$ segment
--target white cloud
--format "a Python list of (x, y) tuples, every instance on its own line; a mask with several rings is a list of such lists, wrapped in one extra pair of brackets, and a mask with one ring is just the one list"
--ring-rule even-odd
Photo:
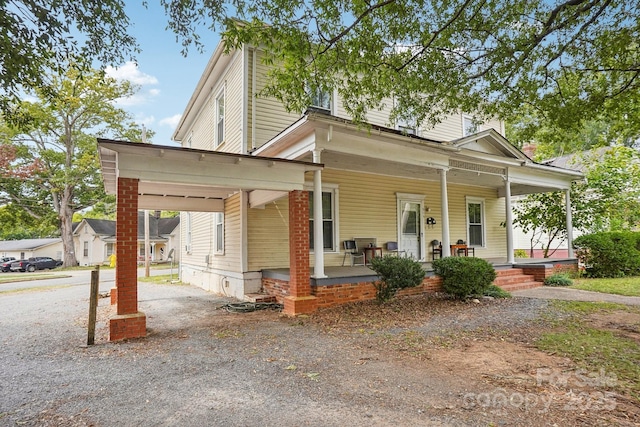
[(156, 121), (155, 117), (152, 115), (137, 114), (135, 117), (135, 123), (144, 125), (148, 128), (150, 128)]
[(158, 123), (160, 125), (171, 127), (172, 129), (176, 128), (181, 118), (181, 114), (177, 114), (172, 116), (161, 119)]
[(158, 79), (154, 76), (141, 72), (135, 62), (127, 61), (123, 66), (116, 68), (110, 66), (106, 67), (105, 71), (108, 76), (121, 80), (127, 80), (138, 85), (153, 85), (158, 84)]

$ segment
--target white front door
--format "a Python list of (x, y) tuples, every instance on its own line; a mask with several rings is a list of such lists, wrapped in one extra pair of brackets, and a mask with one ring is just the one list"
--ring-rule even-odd
[(399, 244), (399, 249), (406, 252), (407, 256), (411, 257), (417, 260), (422, 260), (422, 237), (423, 233), (422, 226), (422, 217), (421, 215), (423, 202), (421, 201), (398, 199), (398, 218), (399, 222), (398, 226), (400, 239)]

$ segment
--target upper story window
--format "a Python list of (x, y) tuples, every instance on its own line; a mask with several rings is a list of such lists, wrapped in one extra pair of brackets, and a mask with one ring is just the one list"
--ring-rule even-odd
[(224, 89), (216, 96), (215, 105), (215, 122), (216, 124), (214, 149), (221, 145), (224, 141), (225, 135), (225, 93)]
[(418, 135), (418, 131), (417, 122), (414, 117), (407, 118), (397, 118), (397, 129), (403, 133), (409, 135)]
[(464, 115), (462, 120), (463, 130), (463, 137), (468, 136), (474, 134), (478, 132), (478, 125), (471, 116)]
[(317, 88), (315, 89), (310, 89), (310, 94), (311, 102), (310, 107), (326, 111), (330, 113), (332, 109), (331, 108), (331, 92)]

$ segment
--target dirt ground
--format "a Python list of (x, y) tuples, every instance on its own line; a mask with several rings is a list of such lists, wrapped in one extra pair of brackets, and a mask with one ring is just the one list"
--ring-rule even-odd
[[(100, 300), (97, 345), (86, 349), (68, 344), (81, 339), (86, 322), (85, 305), (79, 302), (71, 318), (59, 319), (57, 341), (46, 338), (42, 331), (19, 332), (27, 324), (47, 325), (42, 319), (13, 320), (2, 318), (5, 329), (0, 350), (0, 425), (55, 426), (211, 425), (230, 426), (345, 426), (397, 425), (452, 426), (591, 426), (595, 425), (640, 426), (639, 398), (628, 395), (601, 366), (580, 368), (567, 358), (537, 350), (533, 342), (563, 316), (546, 300), (516, 297), (504, 300), (453, 301), (439, 296), (401, 298), (384, 305), (366, 302), (320, 311), (312, 315), (289, 318), (270, 310), (234, 314), (220, 308), (226, 302), (191, 286), (141, 285), (141, 310), (147, 314), (148, 337), (119, 343), (107, 343), (107, 320), (114, 312), (107, 299)], [(588, 316), (588, 324), (639, 341), (640, 310), (635, 308)], [(0, 294), (0, 309), (13, 303)], [(58, 310), (71, 311), (68, 304)], [(33, 336), (40, 337), (36, 347)]]

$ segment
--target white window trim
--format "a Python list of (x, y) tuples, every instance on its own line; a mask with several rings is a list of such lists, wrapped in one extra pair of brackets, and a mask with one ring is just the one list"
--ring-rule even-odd
[[(329, 98), (329, 107), (328, 109), (318, 105), (314, 105), (311, 101), (309, 107), (328, 112), (333, 115), (335, 110), (335, 105), (336, 91), (334, 90), (327, 91)], [(311, 99), (312, 101), (314, 97), (311, 91), (310, 85), (307, 85), (307, 89)], [(320, 91), (319, 87), (317, 90), (315, 91)]]
[[(487, 247), (486, 228), (487, 230), (487, 221), (485, 209), (485, 199), (471, 196), (467, 196), (465, 204), (466, 230), (465, 232), (466, 236), (466, 241), (470, 247), (485, 248)], [(482, 246), (474, 245), (472, 246), (470, 241), (469, 230), (470, 225), (469, 218), (469, 204), (480, 204), (481, 212), (481, 217), (482, 221), (481, 225), (482, 229)]]
[[(322, 192), (332, 192), (332, 216), (334, 224), (333, 231), (333, 239), (334, 249), (325, 249), (324, 254), (340, 253), (339, 236), (339, 219), (338, 215), (339, 209), (339, 190), (337, 184), (323, 183), (322, 186)], [(313, 197), (313, 191), (314, 189), (313, 182), (305, 182), (304, 186), (304, 190), (310, 192), (310, 197)], [(314, 253), (315, 249), (310, 249), (310, 253)]]
[[(225, 255), (225, 216), (223, 212), (215, 212), (212, 219), (213, 227), (213, 249), (214, 255)], [(222, 225), (222, 236), (221, 247), (218, 247), (218, 225)], [(220, 220), (217, 219), (220, 218)]]
[[(218, 91), (214, 99), (214, 110), (215, 108), (214, 120), (215, 124), (214, 129), (214, 139), (213, 148), (216, 149), (224, 144), (227, 136), (226, 133), (226, 118), (227, 114), (226, 85), (223, 85), (222, 89)], [(223, 132), (222, 138), (220, 138), (219, 133), (219, 124), (220, 120), (219, 111), (219, 101), (221, 98), (223, 101), (223, 107), (222, 124)]]
[(461, 119), (462, 123), (462, 136), (464, 137), (472, 135), (480, 131), (480, 126), (479, 124), (475, 125), (475, 131), (471, 133), (467, 133), (467, 128), (465, 124), (465, 120), (469, 120), (473, 123), (474, 119), (472, 115), (467, 114), (463, 114)]

